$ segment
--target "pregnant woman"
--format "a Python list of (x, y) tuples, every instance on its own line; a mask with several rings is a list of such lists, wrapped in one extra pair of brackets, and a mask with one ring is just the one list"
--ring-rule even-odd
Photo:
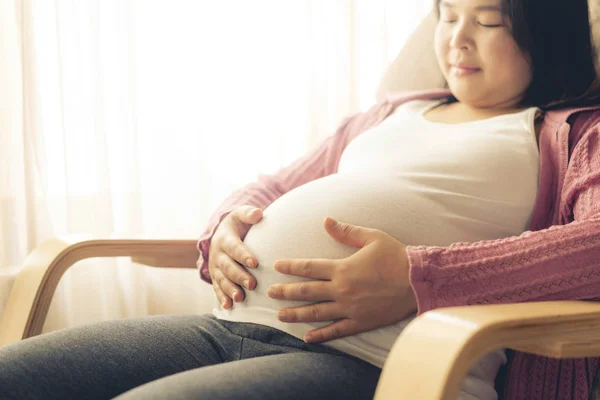
[[(434, 49), (450, 90), (396, 96), (345, 120), (335, 133), (309, 154), (272, 176), (264, 176), (231, 195), (215, 212), (199, 244), (201, 278), (212, 284), (218, 301), (212, 316), (159, 316), (101, 323), (46, 334), (0, 349), (0, 399), (108, 398), (131, 399), (372, 399), (389, 347), (416, 314), (447, 306), (543, 300), (600, 298), (600, 108), (586, 0), (437, 0), (438, 21)], [(598, 359), (558, 360), (500, 350), (484, 356), (464, 379), (460, 399), (581, 399), (589, 397)], [(501, 384), (496, 383), (497, 372), (504, 363), (507, 369)]]

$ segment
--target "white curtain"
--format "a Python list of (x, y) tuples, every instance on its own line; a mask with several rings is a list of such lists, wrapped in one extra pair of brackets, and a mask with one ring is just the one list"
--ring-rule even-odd
[[(287, 164), (331, 134), (344, 116), (374, 104), (377, 85), (385, 68), (395, 58), (407, 36), (429, 10), (431, 2), (408, 0), (284, 0), (0, 0), (0, 314), (13, 278), (27, 254), (41, 242), (52, 236), (83, 234), (99, 237), (111, 235), (162, 238), (197, 238), (212, 212), (229, 192), (254, 179), (257, 173), (270, 173)], [(211, 288), (200, 281), (196, 270), (162, 271), (131, 264), (127, 259), (109, 260), (81, 261), (65, 274), (54, 297), (44, 332), (99, 320), (165, 313), (193, 313), (206, 311)]]

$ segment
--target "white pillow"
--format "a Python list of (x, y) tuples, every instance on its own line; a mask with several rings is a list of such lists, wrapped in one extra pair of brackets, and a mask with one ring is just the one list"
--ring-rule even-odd
[[(446, 87), (446, 83), (442, 73), (438, 66), (433, 45), (435, 27), (437, 23), (437, 18), (433, 9), (419, 25), (409, 38), (397, 57), (388, 68), (383, 77), (377, 90), (376, 97), (378, 101), (382, 101), (387, 94), (399, 91), (437, 89)], [(593, 42), (600, 45), (600, 0), (589, 0), (590, 16)], [(597, 49), (596, 67), (600, 72), (600, 46), (596, 45)]]
[(377, 100), (382, 101), (387, 94), (399, 91), (412, 90), (422, 90), (444, 88), (446, 83), (442, 73), (438, 66), (434, 50), (434, 33), (437, 22), (437, 18), (433, 9), (424, 19), (408, 39), (397, 57), (387, 69), (378, 87), (376, 95)]

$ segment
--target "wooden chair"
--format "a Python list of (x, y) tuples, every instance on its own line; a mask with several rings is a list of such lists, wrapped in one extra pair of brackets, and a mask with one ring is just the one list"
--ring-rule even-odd
[[(397, 340), (385, 364), (376, 392), (375, 400), (409, 399), (415, 398), (455, 400), (463, 377), (479, 357), (491, 350), (504, 347), (555, 358), (600, 356), (600, 303), (579, 301), (560, 301), (499, 305), (456, 307), (430, 311), (415, 319)], [(40, 334), (54, 293), (61, 277), (68, 268), (80, 260), (96, 257), (131, 257), (134, 262), (160, 268), (196, 268), (198, 253), (195, 240), (149, 240), (139, 239), (69, 240), (56, 238), (44, 242), (28, 256), (22, 270), (17, 277), (0, 323), (0, 346)]]

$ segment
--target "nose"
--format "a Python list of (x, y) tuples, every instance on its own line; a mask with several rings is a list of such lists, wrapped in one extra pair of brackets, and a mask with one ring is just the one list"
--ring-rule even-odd
[(457, 22), (454, 27), (451, 38), (450, 42), (450, 46), (457, 49), (464, 50), (472, 50), (474, 46), (474, 42), (470, 29), (469, 24), (464, 20), (461, 22)]

